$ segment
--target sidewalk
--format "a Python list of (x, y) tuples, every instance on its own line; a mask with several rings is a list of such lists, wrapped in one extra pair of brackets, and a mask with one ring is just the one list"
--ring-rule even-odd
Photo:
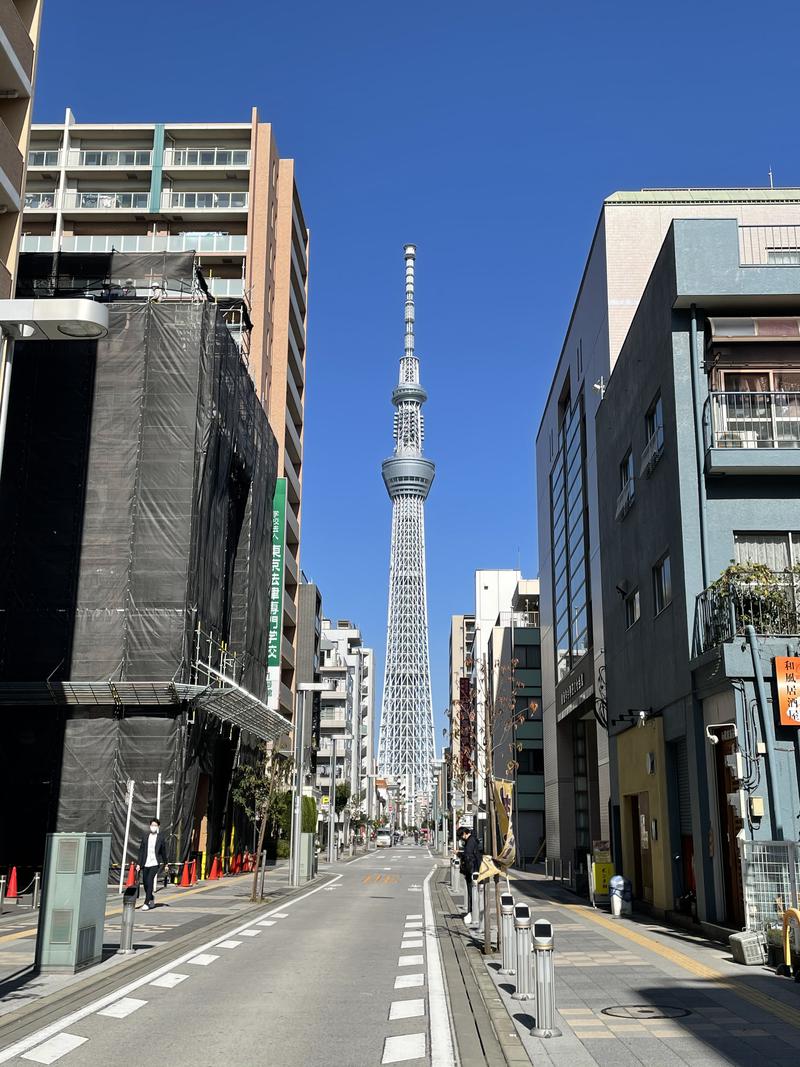
[[(764, 967), (744, 967), (734, 963), (726, 947), (683, 930), (676, 930), (645, 917), (614, 920), (606, 912), (595, 910), (541, 875), (513, 872), (510, 885), (516, 899), (531, 901), (534, 917), (551, 920), (555, 930), (556, 1000), (562, 1037), (545, 1040), (530, 1037), (536, 1004), (511, 999), (514, 979), (498, 975), (499, 957), (472, 956), (485, 968), (483, 992), (507, 1061), (571, 1067), (646, 1065), (660, 1067), (691, 1064), (697, 1067), (716, 1065), (793, 1064), (800, 1062), (800, 986)], [(467, 942), (476, 939), (462, 924), (462, 936)], [(450, 897), (457, 913), (462, 896)]]
[[(128, 963), (227, 917), (236, 916), (251, 908), (252, 874), (240, 874), (213, 881), (205, 881), (187, 889), (172, 885), (157, 892), (155, 910), (141, 911), (142, 895), (138, 901), (134, 931), (134, 953), (118, 955), (122, 906), (119, 894), (110, 891), (106, 907), (104, 933), (103, 962), (75, 975), (34, 975), (32, 969), (39, 912), (27, 907), (17, 909), (7, 904), (8, 909), (0, 919), (0, 1029), (6, 1016), (61, 991), (111, 972)], [(288, 891), (288, 860), (279, 860), (275, 866), (268, 866), (264, 884), (265, 901), (273, 901)]]

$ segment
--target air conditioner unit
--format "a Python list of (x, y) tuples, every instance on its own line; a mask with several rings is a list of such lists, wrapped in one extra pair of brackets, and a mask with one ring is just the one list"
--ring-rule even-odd
[(660, 459), (663, 452), (663, 433), (656, 431), (649, 440), (642, 453), (640, 468), (640, 476), (644, 476), (649, 477), (655, 467)]
[(618, 521), (624, 517), (630, 509), (635, 499), (633, 479), (630, 479), (619, 493), (616, 504), (615, 515), (615, 519)]

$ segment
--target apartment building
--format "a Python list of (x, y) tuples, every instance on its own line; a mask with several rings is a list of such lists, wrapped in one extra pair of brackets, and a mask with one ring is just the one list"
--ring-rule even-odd
[(507, 606), (499, 612), (489, 637), (488, 650), (490, 703), (493, 710), (493, 749), (492, 768), (495, 778), (511, 780), (514, 784), (511, 820), (516, 842), (517, 863), (536, 858), (544, 837), (544, 761), (541, 710), (541, 658), (539, 620), (539, 580), (520, 579)]
[(347, 783), (350, 789), (349, 809), (374, 819), (376, 808), (374, 742), (374, 650), (364, 646), (360, 629), (348, 620), (339, 620), (335, 624), (323, 617), (320, 644), (320, 679), (331, 683), (331, 690), (321, 692), (320, 744), (317, 756), (317, 786), (325, 796), (330, 790), (332, 776), (334, 784)]
[(0, 300), (13, 295), (21, 226), (25, 168), (30, 129), (42, 7), (42, 0), (1, 0), (0, 5)]
[(279, 446), (279, 477), (286, 480), (285, 550), (281, 592), (280, 683), (272, 704), (287, 716), (292, 716), (295, 680), (297, 608), (300, 554), (308, 266), (308, 233), (296, 184), (294, 160), (280, 158), (271, 125), (261, 122), (255, 108), (248, 123), (80, 124), (68, 108), (63, 124), (33, 124), (28, 154), (21, 246), (25, 251), (50, 255), (62, 252), (196, 252), (206, 284), (223, 313), (245, 359)]
[(452, 801), (457, 813), (471, 810), (474, 781), (474, 731), (472, 702), (471, 661), (475, 629), (475, 618), (473, 614), (451, 616), (451, 626), (449, 644), (449, 706), (451, 763), (453, 784)]
[[(676, 910), (730, 929), (780, 927), (780, 911), (791, 898), (790, 856), (779, 844), (800, 839), (800, 714), (796, 694), (800, 624), (797, 594), (800, 530), (800, 233), (796, 205), (786, 203), (769, 225), (744, 225), (736, 219), (677, 219), (670, 225), (607, 386), (596, 419), (603, 616), (609, 732), (616, 761), (618, 864), (633, 882), (635, 895), (657, 912)], [(769, 850), (771, 868), (755, 881), (761, 848)]]
[[(322, 595), (320, 589), (301, 572), (301, 581), (298, 588), (297, 661), (296, 670), (298, 683), (319, 683), (321, 679), (320, 671), (321, 661)], [(304, 780), (311, 793), (316, 776), (317, 756), (320, 740), (321, 696), (320, 692), (311, 692), (305, 696), (303, 731), (303, 768)]]
[(539, 548), (547, 856), (572, 861), (573, 871), (581, 868), (594, 840), (619, 839), (619, 814), (616, 755), (609, 744), (608, 717), (615, 714), (606, 694), (606, 658), (609, 645), (604, 635), (595, 418), (607, 384), (672, 220), (701, 218), (732, 219), (739, 226), (743, 245), (761, 241), (763, 254), (777, 264), (790, 246), (800, 220), (800, 189), (656, 189), (615, 193), (604, 201), (536, 438), (538, 540)]

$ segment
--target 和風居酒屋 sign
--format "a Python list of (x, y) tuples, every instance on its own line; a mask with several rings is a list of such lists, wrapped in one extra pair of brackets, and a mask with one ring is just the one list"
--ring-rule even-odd
[(800, 727), (800, 657), (775, 657), (775, 674), (777, 690), (780, 725)]

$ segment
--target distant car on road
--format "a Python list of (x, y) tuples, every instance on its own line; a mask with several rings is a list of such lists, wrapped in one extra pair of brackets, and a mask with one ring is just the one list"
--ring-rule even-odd
[(379, 831), (376, 835), (376, 848), (387, 848), (392, 846), (392, 834), (388, 831)]
[(395, 831), (393, 836), (394, 844), (402, 844), (404, 840), (404, 836), (400, 831)]

